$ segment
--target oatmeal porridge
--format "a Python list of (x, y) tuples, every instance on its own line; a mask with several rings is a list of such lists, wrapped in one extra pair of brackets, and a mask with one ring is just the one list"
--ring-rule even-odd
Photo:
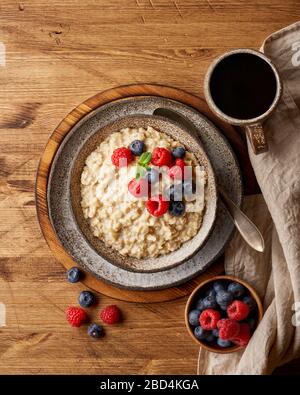
[[(206, 199), (195, 199), (195, 187), (200, 185), (204, 191), (206, 179), (206, 175), (203, 170), (195, 178), (195, 169), (199, 165), (193, 153), (189, 152), (178, 142), (167, 135), (152, 128), (146, 128), (126, 128), (112, 134), (108, 137), (87, 157), (81, 177), (81, 205), (84, 216), (88, 221), (94, 236), (99, 238), (108, 246), (118, 251), (121, 255), (144, 259), (167, 254), (178, 249), (182, 244), (195, 236), (200, 228)], [(192, 169), (189, 176), (185, 175), (185, 169)], [(160, 171), (165, 168), (165, 173)]]

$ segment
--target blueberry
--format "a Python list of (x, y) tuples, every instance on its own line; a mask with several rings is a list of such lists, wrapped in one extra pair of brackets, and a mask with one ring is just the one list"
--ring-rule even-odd
[(201, 311), (205, 309), (204, 304), (204, 300), (205, 299), (201, 298), (197, 301), (196, 305), (196, 309)]
[(213, 287), (216, 292), (216, 293), (222, 290), (222, 291), (225, 290), (225, 287), (223, 282), (217, 281), (213, 284)]
[(151, 168), (149, 169), (148, 169), (145, 176), (147, 180), (150, 184), (154, 184), (158, 182), (159, 180), (159, 173), (156, 169), (152, 168)]
[(190, 311), (188, 316), (188, 320), (190, 324), (190, 325), (194, 326), (198, 326), (199, 324), (199, 318), (201, 311), (197, 309), (195, 309)]
[(184, 202), (176, 201), (170, 201), (169, 212), (174, 216), (182, 216), (185, 212), (185, 204)]
[(219, 306), (222, 311), (226, 311), (228, 306), (229, 305), (225, 303), (223, 304), (219, 304)]
[(212, 333), (211, 331), (206, 337), (206, 339), (204, 339), (208, 342), (211, 342), (215, 340), (215, 337)]
[(215, 297), (211, 296), (206, 296), (203, 301), (203, 306), (204, 304), (205, 309), (210, 309), (208, 308), (214, 309), (218, 306), (217, 305)]
[(228, 292), (231, 292), (235, 299), (236, 298), (240, 298), (245, 292), (245, 288), (242, 284), (235, 282), (233, 282), (229, 284), (228, 288)]
[(183, 199), (182, 186), (182, 184), (172, 184), (165, 192), (165, 196), (169, 199), (167, 200), (176, 201), (180, 201), (180, 203)]
[(67, 271), (67, 278), (69, 282), (74, 283), (78, 282), (80, 279), (81, 275), (81, 271), (77, 267), (73, 267)]
[(172, 154), (174, 158), (183, 158), (185, 156), (185, 152), (186, 152), (184, 148), (182, 147), (176, 147), (172, 149)]
[(219, 337), (219, 330), (218, 329), (214, 329), (213, 331), (212, 329), (212, 333), (214, 337)]
[(206, 339), (207, 335), (208, 337), (209, 332), (205, 330), (200, 326), (196, 326), (194, 330), (194, 334), (197, 339), (202, 340)]
[(229, 347), (233, 344), (228, 340), (224, 340), (219, 338), (217, 339), (217, 343), (220, 347), (225, 348)]
[(81, 307), (89, 307), (94, 303), (95, 299), (95, 298), (92, 292), (88, 291), (83, 291), (79, 294), (79, 298), (78, 300)]
[(243, 302), (247, 304), (251, 312), (252, 311), (256, 308), (256, 305), (257, 307), (255, 300), (250, 296), (245, 296), (242, 300)]
[(103, 334), (103, 327), (95, 323), (92, 323), (88, 328), (87, 330), (89, 335), (90, 336), (94, 338), (98, 338), (102, 336)]
[(185, 180), (183, 183), (183, 188), (184, 196), (189, 197), (196, 193), (196, 184), (191, 180)]
[(206, 292), (205, 296), (206, 294), (206, 296), (210, 296), (214, 298), (216, 297), (216, 292), (213, 288), (209, 288)]
[(251, 331), (253, 331), (255, 329), (256, 323), (256, 319), (252, 317), (251, 317), (247, 319), (247, 322), (249, 326)]
[(132, 141), (129, 147), (130, 150), (134, 156), (139, 156), (143, 153), (145, 145), (143, 141), (139, 140), (136, 140)]
[(233, 295), (230, 292), (222, 290), (218, 292), (216, 296), (216, 300), (219, 305), (227, 306), (231, 303), (233, 299)]

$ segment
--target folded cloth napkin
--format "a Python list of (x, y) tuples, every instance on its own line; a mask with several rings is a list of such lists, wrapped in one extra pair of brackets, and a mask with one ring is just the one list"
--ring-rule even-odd
[(225, 261), (226, 273), (242, 278), (254, 286), (262, 299), (265, 313), (262, 320), (244, 351), (231, 354), (222, 354), (210, 353), (201, 348), (199, 353), (198, 374), (269, 374), (277, 367), (295, 358), (300, 357), (300, 21), (273, 34), (265, 40), (261, 49), (277, 66), (284, 86), (282, 99), (276, 111), (266, 123), (265, 128), (269, 145), (269, 152), (255, 156), (248, 145), (249, 154), (262, 194), (246, 197), (243, 208), (247, 214), (258, 226), (265, 238), (266, 250), (264, 254), (256, 252), (247, 246), (237, 233), (226, 252)]

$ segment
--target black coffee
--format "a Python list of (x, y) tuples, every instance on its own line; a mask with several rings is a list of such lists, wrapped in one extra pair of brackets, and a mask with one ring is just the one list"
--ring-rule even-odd
[(270, 107), (274, 101), (277, 89), (277, 83), (275, 75), (270, 65), (264, 60), (258, 56), (246, 53), (231, 54), (216, 65), (210, 80), (210, 89), (213, 100), (216, 106), (225, 114), (234, 118), (243, 120), (255, 118), (266, 112)]

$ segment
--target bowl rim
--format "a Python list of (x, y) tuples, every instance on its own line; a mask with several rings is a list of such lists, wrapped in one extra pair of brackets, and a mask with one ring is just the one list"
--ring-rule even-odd
[[(103, 130), (114, 128), (119, 123), (125, 123), (136, 122), (139, 120), (150, 122), (157, 120), (165, 124), (169, 124), (188, 135), (194, 140), (200, 155), (204, 158), (211, 181), (210, 186), (210, 193), (212, 194), (211, 203), (214, 207), (210, 222), (210, 226), (201, 243), (194, 248), (191, 252), (189, 251), (184, 257), (172, 264), (159, 268), (146, 269), (140, 270), (140, 268), (125, 266), (118, 261), (104, 256), (104, 258), (110, 261), (114, 266), (134, 272), (149, 273), (163, 272), (164, 271), (180, 265), (190, 259), (201, 249), (208, 239), (211, 234), (215, 224), (219, 202), (217, 188), (217, 182), (213, 166), (203, 146), (193, 134), (183, 125), (166, 117), (150, 114), (138, 114), (126, 115), (121, 117), (116, 120), (111, 122), (100, 128), (84, 142), (80, 149), (81, 150), (87, 145), (88, 141), (96, 135), (103, 133)], [(94, 243), (83, 231), (79, 223), (74, 207), (74, 197), (72, 197), (71, 188), (73, 184), (74, 180), (70, 184), (70, 196), (72, 216), (78, 227), (82, 236), (99, 255), (103, 257), (101, 251), (97, 249)], [(74, 177), (74, 168), (76, 167), (77, 159), (76, 157), (71, 168), (72, 178)], [(162, 258), (170, 254), (166, 254), (155, 258), (145, 258), (146, 261), (149, 260)], [(164, 129), (159, 131), (173, 138), (170, 133)], [(203, 215), (203, 219), (207, 214), (207, 203), (206, 202)], [(199, 233), (202, 227), (202, 223), (199, 229), (198, 228), (197, 234)], [(128, 257), (131, 259), (138, 260), (137, 258)], [(182, 244), (178, 250), (180, 250), (184, 244)], [(184, 145), (186, 144), (180, 140), (179, 141)], [(117, 128), (115, 132), (116, 132), (120, 129)], [(51, 215), (51, 207), (50, 209), (50, 217)], [(199, 159), (196, 153), (197, 160)], [(119, 251), (114, 251), (115, 253)]]
[[(230, 157), (234, 170), (238, 172), (236, 195), (240, 205), (243, 193), (241, 173), (236, 157), (224, 135), (220, 131), (222, 124), (213, 125), (208, 108), (202, 106), (204, 102), (201, 98), (179, 89), (173, 87), (155, 84), (132, 84), (110, 89), (100, 92), (80, 103), (65, 116), (56, 127), (47, 142), (41, 156), (36, 172), (35, 188), (36, 208), (36, 214), (41, 231), (51, 251), (61, 265), (67, 269), (75, 265), (79, 266), (85, 270), (84, 284), (100, 292), (111, 296), (117, 287), (119, 296), (127, 300), (139, 299), (134, 294), (145, 296), (151, 290), (154, 295), (161, 295), (154, 299), (169, 298), (168, 288), (178, 286), (200, 274), (197, 265), (193, 264), (194, 271), (183, 279), (177, 278), (167, 284), (156, 286), (152, 282), (150, 286), (121, 284), (98, 274), (78, 260), (77, 255), (68, 250), (55, 231), (49, 217), (47, 194), (47, 188), (50, 170), (54, 159), (64, 140), (68, 140), (69, 134), (74, 125), (81, 123), (82, 119), (93, 113), (101, 112), (112, 106), (123, 104), (148, 100), (155, 102), (159, 99), (159, 103), (166, 101), (169, 105), (183, 106), (188, 108), (198, 119), (202, 118), (208, 128), (212, 128), (217, 135), (218, 144), (223, 144)], [(207, 269), (221, 254), (232, 237), (233, 227), (223, 240), (225, 241), (217, 253), (209, 251), (209, 259), (202, 271)], [(190, 285), (186, 291), (184, 296), (188, 296), (191, 291)], [(210, 239), (208, 239), (209, 246), (211, 246)]]
[(198, 291), (210, 282), (214, 282), (218, 280), (222, 280), (233, 281), (241, 284), (247, 288), (251, 295), (255, 300), (257, 304), (258, 310), (258, 316), (256, 326), (261, 322), (264, 312), (262, 303), (260, 298), (255, 289), (250, 284), (245, 281), (234, 276), (228, 275), (222, 275), (218, 276), (215, 276), (208, 279), (199, 284), (193, 291), (188, 298), (185, 308), (185, 322), (187, 330), (190, 335), (196, 343), (205, 349), (211, 352), (222, 354), (227, 354), (239, 351), (246, 347), (240, 346), (233, 346), (226, 349), (219, 348), (211, 346), (195, 337), (190, 325), (188, 321), (188, 314), (192, 305), (194, 301), (194, 298)]

